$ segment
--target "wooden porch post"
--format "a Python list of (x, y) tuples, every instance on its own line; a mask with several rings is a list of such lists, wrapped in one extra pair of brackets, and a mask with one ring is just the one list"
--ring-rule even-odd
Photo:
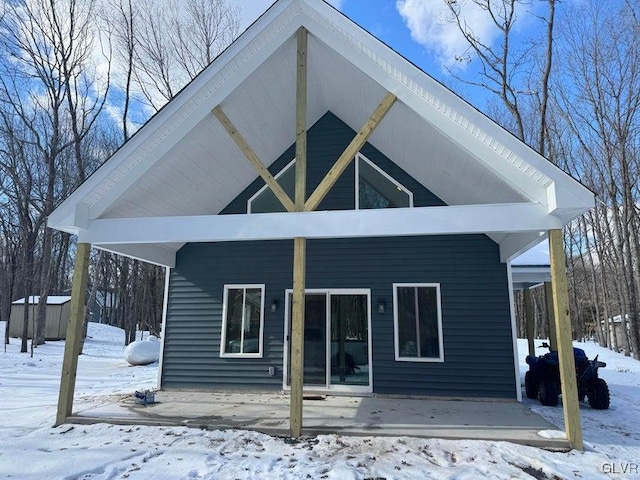
[[(306, 238), (299, 237), (294, 239), (293, 283), (292, 327), (291, 334), (291, 381), (290, 404), (290, 432), (292, 437), (300, 437), (302, 428), (303, 403), (304, 351), (305, 295), (306, 259)], [(297, 75), (296, 98), (296, 156), (295, 207), (297, 211), (304, 211), (306, 196), (306, 161), (307, 149), (306, 128), (307, 106), (307, 30), (301, 27), (297, 34)]]
[(56, 426), (65, 422), (72, 412), (78, 360), (85, 310), (85, 298), (87, 285), (90, 245), (86, 243), (78, 243), (72, 283), (72, 291), (70, 307), (70, 317), (67, 329), (62, 369), (56, 421)]
[(545, 298), (547, 310), (547, 317), (549, 333), (549, 340), (550, 346), (552, 351), (557, 351), (556, 329), (557, 329), (554, 311), (553, 298), (553, 291), (551, 282), (544, 282), (545, 294)]
[(529, 355), (535, 356), (535, 345), (534, 341), (535, 331), (535, 324), (533, 306), (531, 291), (529, 288), (524, 288), (523, 292), (524, 298), (524, 305), (525, 321), (527, 336)]
[(583, 444), (575, 368), (572, 341), (572, 334), (569, 310), (568, 285), (567, 281), (562, 229), (549, 230), (549, 240), (551, 267), (553, 304), (556, 323), (556, 332), (561, 382), (565, 427), (566, 435), (572, 448), (583, 451)]

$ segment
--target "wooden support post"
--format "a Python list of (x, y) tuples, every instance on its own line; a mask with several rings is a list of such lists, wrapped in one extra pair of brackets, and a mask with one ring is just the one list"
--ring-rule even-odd
[(535, 322), (532, 298), (531, 290), (528, 288), (523, 289), (524, 299), (524, 306), (525, 320), (527, 336), (529, 355), (536, 357), (535, 356), (535, 345), (534, 341), (535, 333)]
[(553, 291), (551, 282), (544, 282), (545, 298), (547, 310), (547, 318), (549, 334), (549, 343), (552, 351), (557, 351), (557, 344), (556, 329), (557, 329), (554, 311), (553, 298)]
[(307, 143), (307, 31), (302, 26), (297, 33), (297, 71), (296, 94), (296, 161), (295, 166), (296, 170), (295, 197), (295, 201), (296, 211), (304, 211), (304, 206), (306, 199)]
[(556, 326), (556, 331), (562, 393), (562, 400), (566, 435), (572, 448), (583, 451), (583, 444), (577, 387), (577, 383), (572, 341), (572, 332), (569, 311), (568, 285), (566, 271), (562, 229), (549, 230), (549, 240), (552, 282), (552, 293)]
[(226, 115), (219, 105), (212, 110), (212, 112), (220, 122), (237, 145), (278, 199), (282, 204), (288, 212), (295, 211), (294, 204), (287, 194), (282, 188), (278, 182), (271, 174), (231, 121)]
[(351, 142), (306, 202), (305, 207), (306, 212), (315, 210), (338, 179), (384, 118), (396, 101), (397, 97), (391, 93), (388, 93)]
[(305, 293), (306, 238), (294, 238), (294, 267), (293, 290), (292, 317), (291, 342), (291, 380), (290, 403), (290, 432), (292, 437), (296, 438), (301, 435), (303, 411), (303, 390), (304, 368), (304, 329)]
[[(306, 257), (306, 238), (296, 237), (294, 241), (293, 282), (292, 322), (291, 337), (291, 381), (290, 404), (290, 432), (292, 437), (296, 438), (301, 435), (303, 414), (304, 351), (305, 297)], [(295, 191), (295, 210), (304, 211), (306, 195), (307, 128), (306, 124), (307, 114), (307, 32), (304, 28), (300, 28), (297, 33), (297, 75), (296, 98), (296, 168)]]
[(85, 298), (87, 285), (90, 245), (86, 243), (78, 243), (72, 283), (72, 291), (70, 307), (70, 316), (67, 329), (62, 369), (56, 421), (56, 426), (64, 423), (72, 413), (79, 352), (80, 348), (85, 312)]

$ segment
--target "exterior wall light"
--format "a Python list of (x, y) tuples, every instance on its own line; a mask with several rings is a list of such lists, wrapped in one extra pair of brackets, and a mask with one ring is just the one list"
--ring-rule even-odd
[(386, 305), (384, 300), (380, 299), (378, 303), (378, 313), (380, 314), (384, 314)]
[(271, 305), (271, 313), (276, 313), (279, 305), (279, 301), (277, 299), (273, 299)]

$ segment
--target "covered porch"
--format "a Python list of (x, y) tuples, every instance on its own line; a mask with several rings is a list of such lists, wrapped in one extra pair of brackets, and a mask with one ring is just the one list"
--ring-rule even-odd
[[(312, 404), (303, 400), (304, 343), (307, 240), (486, 234), (496, 245), (496, 264), (504, 265), (510, 280), (510, 259), (548, 237), (551, 249), (554, 296), (563, 379), (563, 393), (568, 437), (572, 447), (582, 449), (571, 343), (561, 227), (593, 205), (593, 194), (365, 32), (322, 2), (307, 0), (281, 0), (62, 204), (49, 218), (50, 227), (78, 235), (78, 251), (73, 283), (72, 315), (64, 361), (57, 423), (92, 417), (73, 413), (73, 398), (90, 246), (175, 269), (177, 253), (190, 244), (284, 240), (292, 241), (291, 396), (282, 396), (266, 422), (283, 422), (282, 432), (297, 436), (315, 431), (339, 431), (346, 422), (353, 433), (402, 434), (393, 425), (424, 432), (443, 438), (443, 425), (454, 425), (461, 437), (472, 438), (473, 419), (480, 421), (479, 430), (506, 431), (523, 425), (503, 425), (511, 415), (503, 408), (526, 408), (501, 402), (491, 415), (478, 415), (485, 403), (473, 403), (433, 425), (416, 423), (417, 418), (437, 420), (422, 403), (381, 407), (378, 398), (363, 398), (334, 416), (332, 402), (343, 402), (342, 396)], [(423, 203), (395, 208), (359, 209), (356, 201), (346, 209), (324, 207), (324, 199), (368, 142), (442, 201), (437, 205)], [(307, 130), (329, 111), (357, 132), (318, 183), (307, 181)], [(179, 414), (171, 414), (171, 405), (179, 405), (178, 394), (160, 393), (160, 405), (144, 408), (115, 406), (118, 412), (139, 412), (129, 420), (141, 421), (143, 412), (166, 411), (166, 421), (188, 421), (199, 404), (202, 419), (222, 416), (218, 429), (247, 411), (247, 428), (259, 429), (265, 406), (257, 400), (258, 418), (250, 413), (251, 402), (225, 407), (214, 401), (216, 393), (201, 402), (187, 402)], [(282, 205), (279, 211), (252, 214), (244, 207), (232, 212), (225, 209), (259, 177)], [(270, 168), (285, 150), (296, 163), (293, 191), (286, 193)], [(366, 429), (373, 411), (390, 415), (377, 420), (376, 430)], [(519, 392), (517, 374), (510, 383)], [(199, 396), (189, 392), (183, 399)]]
[[(358, 436), (404, 436), (455, 440), (463, 439), (503, 441), (555, 450), (570, 450), (570, 444), (561, 431), (521, 403), (505, 401), (474, 401), (373, 396), (366, 397), (310, 395), (303, 402), (304, 415), (303, 436), (334, 434)], [(160, 391), (155, 394), (156, 403), (145, 406), (136, 404), (133, 397), (113, 397), (113, 402), (84, 410), (81, 405), (66, 421), (79, 424), (108, 423), (120, 425), (186, 426), (203, 429), (235, 429), (256, 431), (270, 435), (289, 436), (289, 395), (274, 393), (185, 392)]]

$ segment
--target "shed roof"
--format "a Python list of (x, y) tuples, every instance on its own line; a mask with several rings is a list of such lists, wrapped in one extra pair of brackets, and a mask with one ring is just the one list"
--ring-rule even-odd
[[(47, 305), (60, 305), (71, 301), (71, 296), (47, 296)], [(38, 304), (40, 297), (38, 296), (30, 296), (28, 300), (29, 304)], [(21, 298), (11, 303), (14, 305), (25, 304), (25, 298)]]
[[(279, 0), (77, 189), (49, 218), (50, 227), (84, 236), (98, 247), (171, 267), (176, 251), (189, 239), (157, 231), (170, 222), (152, 224), (136, 221), (142, 219), (178, 218), (195, 220), (216, 215), (258, 176), (211, 111), (219, 104), (267, 167), (295, 141), (296, 31), (303, 26), (309, 32), (307, 122), (310, 127), (329, 110), (357, 132), (388, 91), (399, 99), (368, 141), (450, 206), (527, 205), (529, 217), (517, 218), (524, 210), (513, 208), (514, 223), (469, 227), (469, 232), (485, 232), (500, 245), (503, 259), (508, 259), (543, 239), (548, 228), (559, 228), (594, 205), (593, 193), (424, 72), (322, 0)], [(228, 224), (210, 224), (206, 231), (218, 231), (209, 241), (225, 239), (219, 232), (234, 231)], [(303, 213), (286, 218), (274, 216), (269, 222), (289, 222), (296, 226), (304, 224)], [(394, 233), (382, 229), (357, 232), (353, 235), (385, 235)], [(448, 229), (413, 231), (406, 234), (447, 233)], [(141, 227), (134, 239), (124, 233), (137, 225)], [(459, 225), (476, 214), (470, 211), (458, 221)], [(128, 223), (104, 222), (117, 219), (136, 219)], [(424, 215), (435, 214), (440, 222), (443, 215), (434, 209)], [(233, 232), (226, 240), (246, 239)], [(249, 224), (243, 223), (235, 229), (243, 233)], [(334, 236), (351, 236), (345, 232), (333, 231)], [(296, 236), (295, 227), (282, 234)], [(209, 237), (193, 236), (201, 242)], [(257, 215), (246, 222), (260, 221)], [(398, 211), (392, 215), (411, 215)], [(345, 222), (345, 230), (354, 222)], [(116, 236), (115, 229), (125, 232)]]

